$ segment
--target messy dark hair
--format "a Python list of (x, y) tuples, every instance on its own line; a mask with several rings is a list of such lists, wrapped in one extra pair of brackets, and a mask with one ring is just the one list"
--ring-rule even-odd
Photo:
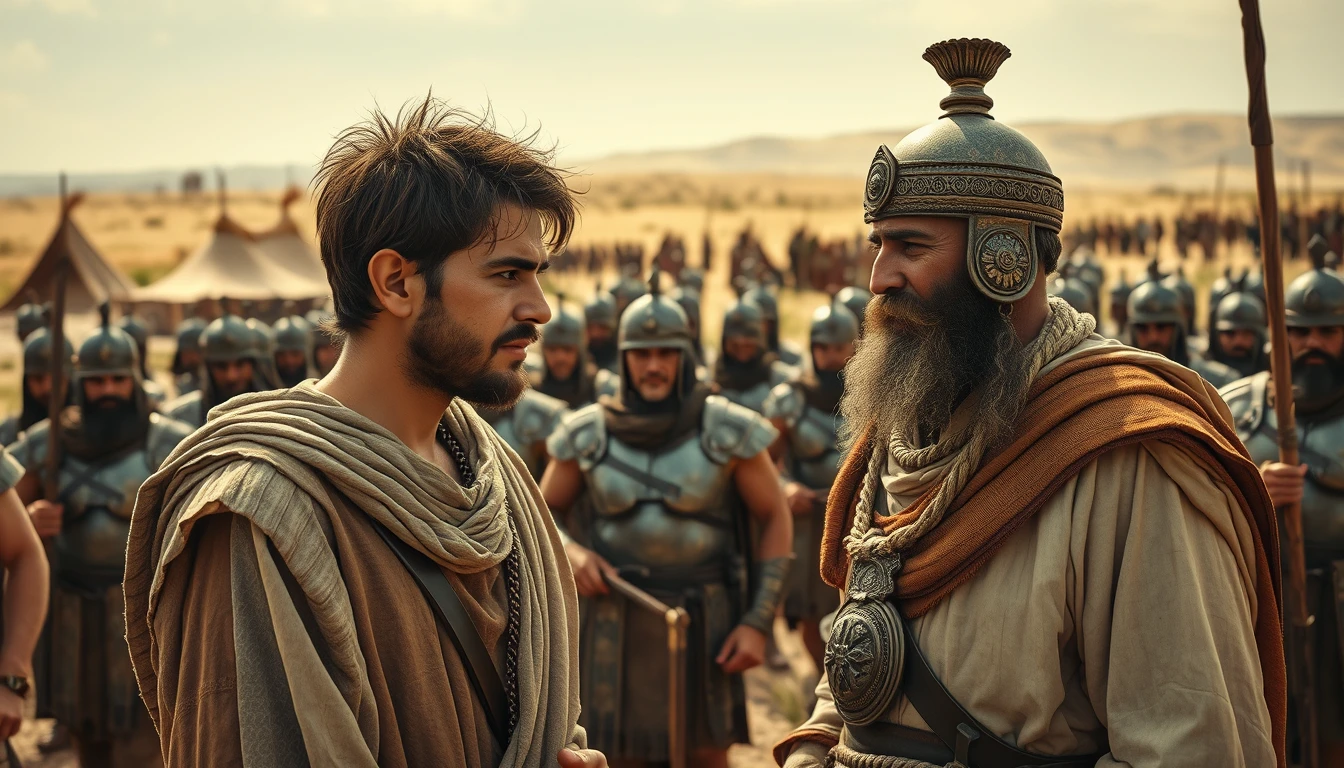
[(441, 287), (443, 265), (450, 254), (498, 238), (501, 206), (511, 203), (540, 214), (548, 246), (554, 251), (563, 248), (576, 224), (576, 204), (563, 172), (553, 164), (553, 151), (535, 148), (536, 133), (515, 139), (496, 132), (490, 113), (477, 117), (431, 96), (403, 107), (393, 120), (375, 108), (369, 119), (343, 131), (327, 153), (313, 182), (320, 188), (317, 198), (317, 228), (321, 255), (333, 295), (336, 331), (347, 333), (361, 329), (380, 311), (366, 273), (371, 257), (381, 249), (393, 249), (417, 266), (433, 296)]
[(1036, 250), (1041, 262), (1040, 267), (1040, 275), (1045, 276), (1056, 271), (1063, 248), (1061, 240), (1058, 233), (1037, 225), (1035, 229), (1035, 242)]

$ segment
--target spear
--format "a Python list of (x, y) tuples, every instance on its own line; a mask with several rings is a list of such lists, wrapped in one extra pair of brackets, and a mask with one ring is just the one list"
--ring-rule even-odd
[[(1272, 126), (1268, 107), (1265, 68), (1266, 51), (1258, 0), (1239, 0), (1242, 13), (1245, 59), (1249, 90), (1248, 120), (1254, 156), (1260, 222), (1261, 246), (1271, 345), (1271, 366), (1281, 463), (1293, 466), (1299, 465), (1298, 442), (1293, 406), (1290, 350), (1287, 337), (1280, 227), (1274, 166)], [(1284, 584), (1287, 600), (1290, 645), (1289, 662), (1294, 669), (1290, 678), (1297, 683), (1297, 715), (1304, 768), (1315, 768), (1319, 765), (1309, 638), (1309, 629), (1314, 620), (1309, 614), (1306, 596), (1304, 541), (1300, 505), (1295, 503), (1279, 507), (1285, 536), (1288, 571)]]

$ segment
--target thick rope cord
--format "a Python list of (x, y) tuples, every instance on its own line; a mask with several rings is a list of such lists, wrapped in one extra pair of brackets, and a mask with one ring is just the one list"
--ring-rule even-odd
[[(878, 449), (884, 442), (878, 438), (872, 441), (874, 447), (860, 491), (854, 522), (845, 544), (850, 556), (888, 554), (906, 549), (941, 521), (953, 499), (965, 488), (990, 446), (988, 432), (979, 420), (973, 420), (968, 427), (922, 448), (913, 448), (905, 435), (889, 435), (885, 451)], [(881, 473), (888, 458), (905, 471), (921, 469), (945, 458), (960, 450), (952, 461), (938, 490), (916, 520), (889, 533), (874, 525), (875, 495), (881, 490)], [(1092, 316), (1078, 313), (1062, 299), (1052, 296), (1049, 300), (1049, 315), (1042, 330), (1023, 352), (1024, 363), (1016, 374), (1025, 378), (1026, 383), (1034, 381), (1041, 369), (1062, 354), (1072, 349), (1095, 330), (1096, 322)]]

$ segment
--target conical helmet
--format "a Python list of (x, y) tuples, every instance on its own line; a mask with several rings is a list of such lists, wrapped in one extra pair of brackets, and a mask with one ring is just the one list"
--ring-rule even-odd
[(133, 315), (123, 315), (121, 319), (118, 321), (117, 326), (134, 340), (140, 349), (144, 349), (147, 345), (149, 337), (149, 331), (146, 325)]
[(24, 341), (33, 333), (47, 324), (47, 320), (45, 308), (35, 300), (35, 296), (31, 295), (29, 301), (18, 308), (16, 315), (17, 331), (20, 341)]
[(1231, 294), (1237, 290), (1234, 284), (1234, 279), (1232, 275), (1232, 269), (1230, 266), (1224, 268), (1223, 274), (1214, 280), (1210, 287), (1210, 306), (1216, 309), (1219, 305), (1223, 298)]
[(176, 342), (178, 351), (200, 351), (201, 333), (205, 330), (206, 324), (201, 318), (191, 317), (179, 324), (175, 332)]
[(980, 292), (1001, 303), (1015, 302), (1027, 294), (1041, 270), (1042, 257), (1036, 250), (1035, 228), (1041, 227), (1057, 234), (1061, 230), (1064, 205), (1063, 187), (1041, 152), (1026, 137), (990, 116), (993, 101), (983, 89), (1011, 53), (1005, 45), (985, 39), (957, 39), (931, 45), (922, 56), (953, 89), (940, 103), (945, 113), (938, 120), (909, 134), (892, 149), (882, 144), (874, 157), (867, 176), (864, 193), (865, 221), (870, 223), (896, 215), (957, 216), (968, 220), (967, 268)]
[(260, 359), (270, 359), (276, 348), (276, 338), (274, 329), (264, 322), (254, 317), (250, 317), (244, 321), (253, 336), (253, 356)]
[(1180, 294), (1173, 288), (1160, 281), (1149, 280), (1134, 288), (1128, 299), (1127, 310), (1128, 323), (1132, 325), (1143, 324), (1175, 324), (1183, 327), (1185, 320), (1182, 310), (1182, 302)]
[(278, 319), (273, 329), (274, 335), (274, 348), (275, 352), (284, 351), (301, 352), (307, 355), (311, 342), (311, 327), (302, 316), (288, 316)]
[(617, 314), (621, 314), (630, 306), (633, 301), (646, 294), (647, 289), (645, 284), (637, 277), (638, 267), (634, 265), (627, 265), (624, 274), (611, 291)]
[(1194, 333), (1195, 328), (1194, 318), (1195, 298), (1195, 290), (1193, 286), (1185, 277), (1182, 268), (1178, 267), (1174, 273), (1169, 275), (1163, 279), (1164, 284), (1176, 291), (1181, 296), (1182, 310), (1188, 332)]
[(842, 302), (834, 301), (830, 304), (819, 307), (813, 313), (810, 324), (809, 335), (811, 344), (843, 344), (856, 341), (859, 334), (859, 324), (853, 313)]
[(1295, 279), (1288, 288), (1285, 299), (1286, 322), (1289, 327), (1305, 328), (1344, 325), (1344, 279), (1325, 266), (1325, 254), (1316, 249), (1311, 252), (1314, 268)]
[[(30, 333), (23, 343), (23, 375), (47, 373), (51, 372), (52, 362), (51, 358), (52, 344), (51, 330), (43, 326)], [(68, 370), (73, 363), (75, 351), (68, 335), (64, 340), (65, 351), (64, 358)]]
[(835, 300), (846, 306), (855, 317), (861, 321), (865, 315), (867, 306), (874, 295), (865, 288), (858, 286), (850, 286), (841, 289), (835, 296)]
[(686, 314), (678, 304), (666, 295), (662, 294), (658, 284), (662, 273), (656, 270), (650, 279), (650, 291), (633, 301), (621, 318), (617, 348), (622, 352), (633, 349), (662, 348), (676, 348), (688, 354), (693, 353), (692, 338)]
[(1244, 292), (1233, 292), (1226, 295), (1219, 301), (1214, 314), (1214, 331), (1251, 330), (1262, 333), (1267, 329), (1267, 317), (1265, 305), (1254, 295)]
[(584, 315), (586, 324), (590, 326), (597, 326), (608, 327), (614, 330), (617, 323), (616, 301), (611, 294), (605, 291), (599, 282), (594, 297), (584, 305)]
[(255, 355), (255, 338), (252, 331), (243, 319), (227, 312), (219, 318), (211, 322), (202, 333), (200, 343), (204, 360), (208, 363), (249, 359)]
[(566, 308), (566, 295), (562, 293), (557, 295), (557, 308), (550, 321), (543, 325), (541, 330), (543, 347), (550, 346), (570, 346), (578, 348), (583, 348), (585, 334), (585, 326), (584, 317)]
[(1078, 312), (1096, 315), (1096, 310), (1092, 298), (1090, 286), (1078, 278), (1070, 276), (1060, 276), (1050, 281), (1047, 292), (1064, 300)]
[(129, 376), (139, 380), (140, 374), (138, 345), (135, 339), (124, 330), (109, 323), (110, 309), (105, 302), (100, 308), (101, 320), (100, 327), (82, 341), (77, 351), (74, 378), (79, 379), (100, 376)]
[(731, 338), (747, 338), (763, 345), (765, 341), (764, 315), (758, 306), (744, 301), (740, 301), (729, 307), (725, 313), (723, 321), (722, 338), (725, 340)]
[(757, 307), (766, 321), (777, 322), (779, 318), (778, 302), (774, 294), (767, 287), (758, 284), (744, 293), (741, 299), (742, 302)]
[(699, 327), (701, 316), (701, 296), (699, 291), (687, 285), (682, 285), (672, 291), (669, 296), (682, 307), (692, 325), (693, 329)]

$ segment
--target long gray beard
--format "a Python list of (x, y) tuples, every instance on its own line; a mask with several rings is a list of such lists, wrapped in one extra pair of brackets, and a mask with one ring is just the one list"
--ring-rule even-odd
[(931, 310), (931, 325), (913, 326), (889, 321), (879, 306), (871, 306), (865, 320), (865, 335), (844, 371), (845, 393), (839, 405), (843, 419), (840, 440), (846, 452), (869, 426), (878, 445), (884, 445), (891, 435), (901, 435), (913, 442), (931, 436), (943, 437), (956, 408), (977, 386), (982, 391), (970, 429), (983, 432), (990, 447), (1010, 436), (1031, 384), (1030, 365), (1011, 323), (994, 308), (992, 312), (970, 312), (977, 317), (967, 320), (966, 302), (929, 301), (929, 305), (959, 308), (952, 311)]

